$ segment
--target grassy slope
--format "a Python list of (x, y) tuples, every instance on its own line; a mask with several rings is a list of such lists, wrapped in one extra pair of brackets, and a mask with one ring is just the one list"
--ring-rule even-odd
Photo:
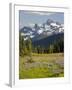
[(19, 77), (20, 79), (35, 78), (40, 78), (55, 77), (63, 77), (64, 75), (64, 67), (63, 63), (64, 61), (64, 57), (62, 53), (57, 54), (59, 53), (53, 54), (37, 54), (33, 53), (32, 56), (32, 58), (34, 62), (31, 63), (27, 62), (29, 58), (29, 57), (30, 56), (20, 57), (19, 64)]

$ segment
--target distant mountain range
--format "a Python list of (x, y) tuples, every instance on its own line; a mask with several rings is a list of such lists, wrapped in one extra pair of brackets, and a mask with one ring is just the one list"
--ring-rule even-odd
[(24, 40), (28, 40), (26, 39), (31, 38), (32, 40), (32, 42), (34, 46), (37, 45), (44, 46), (42, 45), (47, 45), (51, 43), (53, 43), (53, 41), (58, 40), (61, 36), (63, 39), (64, 33), (64, 25), (58, 22), (56, 22), (50, 19), (49, 18), (46, 22), (41, 25), (35, 24), (33, 25), (35, 26), (25, 26), (21, 29), (18, 31), (22, 34), (20, 35), (24, 37)]

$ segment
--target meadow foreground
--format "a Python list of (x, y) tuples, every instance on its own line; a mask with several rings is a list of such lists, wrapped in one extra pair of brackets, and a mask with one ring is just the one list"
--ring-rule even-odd
[(64, 54), (63, 53), (59, 53), (47, 54), (42, 54), (32, 53), (32, 58), (31, 56), (32, 62), (29, 61), (30, 57), (27, 55), (23, 57), (19, 57), (19, 79), (25, 79), (38, 78), (42, 78), (57, 77), (64, 77)]

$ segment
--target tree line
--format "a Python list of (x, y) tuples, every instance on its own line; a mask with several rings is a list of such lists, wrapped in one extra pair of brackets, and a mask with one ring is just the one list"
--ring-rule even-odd
[(57, 53), (64, 52), (64, 38), (60, 38), (56, 41), (55, 41), (51, 44), (47, 46), (49, 47), (44, 47), (37, 45), (39, 46), (33, 46), (32, 43), (31, 39), (29, 37), (28, 40), (24, 40), (24, 37), (20, 35), (22, 34), (20, 32), (19, 34), (19, 54), (20, 56), (29, 55), (31, 57), (32, 52), (35, 53), (39, 53), (37, 54), (41, 53), (39, 54), (50, 53)]
[(64, 51), (64, 40), (65, 39), (61, 38), (58, 40), (53, 42), (52, 44), (48, 45), (48, 47), (44, 47), (37, 45), (39, 46), (33, 47), (33, 52), (36, 53), (63, 53)]

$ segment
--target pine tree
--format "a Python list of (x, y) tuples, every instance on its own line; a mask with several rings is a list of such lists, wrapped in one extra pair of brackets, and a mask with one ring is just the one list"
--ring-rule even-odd
[(24, 39), (21, 35), (21, 33), (19, 33), (19, 54), (20, 56), (24, 56), (24, 46), (25, 44)]
[(29, 56), (32, 52), (32, 43), (30, 37), (27, 41), (27, 44), (26, 44), (28, 51)]
[(32, 58), (32, 43), (30, 37), (27, 41), (27, 44), (28, 54), (29, 57), (28, 62), (32, 63), (30, 62), (34, 62)]
[(53, 53), (54, 47), (53, 45), (50, 45), (49, 49), (49, 53)]

